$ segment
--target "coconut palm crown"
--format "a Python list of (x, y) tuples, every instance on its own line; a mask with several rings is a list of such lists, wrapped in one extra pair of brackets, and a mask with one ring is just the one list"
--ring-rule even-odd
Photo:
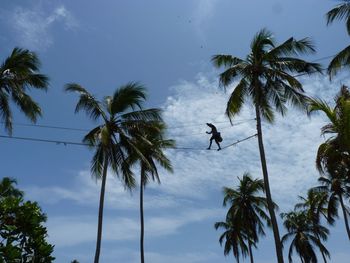
[(48, 78), (39, 72), (40, 66), (40, 62), (37, 55), (35, 53), (28, 50), (18, 48), (14, 48), (10, 56), (6, 58), (0, 66), (0, 120), (4, 123), (5, 129), (11, 136), (12, 132), (12, 122), (13, 118), (10, 103), (11, 99), (17, 107), (18, 106), (21, 112), (32, 122), (36, 122), (38, 117), (42, 115), (41, 109), (38, 103), (33, 100), (27, 93), (32, 88), (46, 91), (48, 87)]
[[(309, 220), (307, 213), (303, 211), (292, 211), (287, 213), (282, 213), (281, 216), (284, 220), (284, 225), (287, 231), (287, 232), (282, 238), (282, 242), (283, 244), (287, 242), (287, 240), (292, 239), (291, 243), (289, 248), (288, 255), (289, 262), (293, 262), (292, 255), (293, 257), (293, 251), (295, 250), (299, 256), (302, 262), (317, 263), (317, 256), (314, 249), (317, 248), (324, 254), (329, 257), (330, 256), (329, 252), (326, 248), (321, 241), (326, 239), (329, 233), (328, 229)], [(315, 223), (318, 226), (315, 228)]]

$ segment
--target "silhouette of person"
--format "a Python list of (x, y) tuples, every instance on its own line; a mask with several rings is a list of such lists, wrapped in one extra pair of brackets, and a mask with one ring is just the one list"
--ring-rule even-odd
[(220, 143), (221, 141), (222, 143), (222, 138), (220, 133), (219, 133), (214, 125), (210, 123), (206, 123), (211, 129), (211, 131), (210, 132), (206, 131), (207, 134), (212, 134), (211, 138), (210, 139), (210, 143), (208, 148), (206, 149), (210, 150), (211, 149), (212, 141), (215, 140), (215, 142), (218, 146), (218, 151), (221, 150)]

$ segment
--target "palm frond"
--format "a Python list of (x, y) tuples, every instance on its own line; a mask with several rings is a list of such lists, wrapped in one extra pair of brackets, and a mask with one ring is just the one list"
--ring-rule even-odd
[(136, 82), (130, 82), (123, 86), (122, 86), (113, 93), (112, 99), (110, 103), (110, 109), (111, 115), (113, 115), (127, 111), (129, 109), (135, 110), (136, 108), (141, 109), (142, 105), (146, 98), (145, 87), (140, 84)]
[(13, 92), (12, 94), (12, 98), (14, 102), (18, 105), (20, 109), (26, 116), (29, 120), (35, 123), (37, 121), (37, 117), (43, 116), (42, 115), (41, 109), (39, 105), (39, 104), (32, 100), (30, 96), (23, 92), (17, 91), (19, 92)]
[(70, 83), (65, 85), (65, 91), (68, 92), (77, 92), (80, 96), (77, 104), (75, 110), (76, 113), (82, 110), (85, 110), (87, 114), (91, 119), (96, 120), (100, 117), (101, 117), (106, 120), (107, 119), (105, 114), (102, 109), (99, 101), (97, 101), (95, 97), (88, 92), (88, 91), (78, 84), (74, 83)]
[(346, 20), (347, 31), (349, 35), (350, 33), (350, 2), (347, 0), (342, 0), (343, 2), (344, 3), (339, 4), (329, 11), (327, 12), (326, 17), (327, 21), (327, 25), (331, 24), (334, 20)]
[(250, 46), (252, 51), (252, 54), (257, 58), (262, 57), (266, 51), (267, 48), (274, 48), (275, 46), (275, 42), (273, 36), (271, 32), (264, 28), (265, 29), (260, 30), (254, 37), (252, 41)]
[(131, 122), (132, 120), (136, 125), (138, 122), (141, 123), (154, 121), (152, 122), (162, 122), (162, 115), (161, 117), (162, 110), (157, 108), (152, 108), (150, 109), (142, 110), (129, 112), (121, 115), (120, 117), (122, 122), (126, 122), (127, 121)]
[(345, 48), (337, 54), (336, 55), (331, 61), (327, 69), (327, 73), (328, 73), (331, 80), (344, 66), (350, 67), (350, 46), (348, 46)]
[(236, 86), (231, 94), (226, 107), (226, 114), (229, 118), (232, 124), (232, 119), (235, 115), (239, 114), (240, 110), (241, 110), (244, 103), (244, 99), (246, 95), (247, 83), (245, 79), (241, 79), (241, 80), (237, 86)]
[(0, 117), (4, 122), (5, 128), (10, 135), (12, 134), (12, 114), (9, 103), (9, 96), (5, 93), (0, 91)]
[(240, 58), (229, 55), (225, 55), (219, 54), (221, 55), (214, 55), (211, 60), (215, 67), (219, 68), (223, 66), (225, 67), (229, 67), (230, 68), (240, 63), (244, 62), (244, 60), (240, 59)]

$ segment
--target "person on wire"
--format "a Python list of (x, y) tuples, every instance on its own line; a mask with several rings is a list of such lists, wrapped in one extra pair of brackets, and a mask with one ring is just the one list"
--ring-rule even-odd
[(221, 150), (220, 143), (223, 140), (220, 133), (218, 132), (216, 127), (212, 124), (210, 123), (206, 123), (211, 129), (211, 131), (210, 132), (206, 131), (207, 134), (212, 134), (211, 138), (210, 139), (210, 143), (208, 148), (206, 149), (210, 150), (211, 149), (212, 141), (215, 140), (215, 142), (218, 146), (218, 151)]

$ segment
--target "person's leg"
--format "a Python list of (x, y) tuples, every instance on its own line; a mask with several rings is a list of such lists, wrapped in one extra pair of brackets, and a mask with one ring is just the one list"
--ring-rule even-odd
[(212, 140), (215, 138), (211, 137), (210, 139), (210, 143), (208, 148), (206, 149), (210, 150), (212, 144)]
[(218, 151), (221, 150), (220, 144), (219, 143), (217, 139), (215, 139), (215, 141), (218, 146)]

